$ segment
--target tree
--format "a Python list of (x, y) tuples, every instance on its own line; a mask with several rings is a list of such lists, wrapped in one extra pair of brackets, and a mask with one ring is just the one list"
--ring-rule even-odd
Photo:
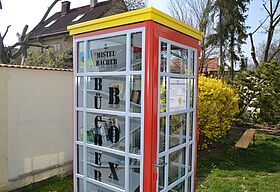
[(250, 0), (231, 0), (227, 1), (221, 0), (172, 0), (170, 3), (170, 10), (173, 16), (184, 22), (196, 27), (205, 34), (205, 35), (201, 42), (201, 55), (200, 72), (203, 72), (204, 66), (211, 54), (219, 52), (220, 63), (219, 67), (218, 76), (222, 78), (224, 74), (226, 59), (228, 57), (231, 64), (231, 76), (233, 79), (234, 66), (237, 60), (239, 60), (239, 54), (241, 54), (241, 44), (245, 43), (246, 35), (246, 28), (245, 24), (246, 16), (245, 14), (248, 9), (247, 6)]
[(124, 0), (125, 4), (127, 7), (128, 11), (136, 10), (139, 9), (147, 7), (147, 0)]
[(225, 29), (223, 20), (224, 15), (223, 12), (225, 8), (225, 4), (224, 1), (220, 0), (216, 0), (214, 6), (214, 10), (213, 15), (215, 15), (217, 11), (218, 15), (218, 23), (216, 28), (215, 29), (217, 34), (216, 35), (217, 42), (219, 47), (219, 54), (220, 64), (218, 70), (218, 77), (222, 77), (224, 73), (225, 63), (225, 56), (224, 51), (225, 39), (224, 35), (226, 35), (226, 33), (224, 33)]
[[(280, 40), (275, 38), (271, 43), (270, 48), (268, 54), (268, 58), (272, 58), (270, 59), (277, 61), (278, 65), (280, 65), (280, 51), (279, 53), (280, 45)], [(256, 59), (261, 62), (263, 61), (264, 54), (266, 45), (266, 41), (263, 41), (262, 43), (257, 46), (256, 51)]]
[(213, 42), (213, 38), (211, 38), (211, 36), (213, 32), (213, 20), (211, 17), (211, 13), (213, 6), (213, 0), (170, 0), (169, 5), (169, 9), (172, 15), (179, 20), (192, 26), (199, 29), (204, 35), (202, 40), (201, 43), (201, 58), (199, 68), (200, 73), (202, 73), (205, 65), (207, 61), (215, 51), (215, 46)]
[(106, 14), (106, 16), (117, 14), (129, 11), (131, 11), (147, 7), (147, 1), (145, 0), (112, 0), (111, 5), (112, 5), (110, 9)]
[(229, 46), (230, 44), (229, 50), (230, 60), (231, 78), (233, 81), (234, 73), (234, 68), (235, 62), (236, 60), (240, 60), (238, 55), (236, 53), (235, 46), (237, 49), (237, 53), (241, 54), (241, 45), (245, 43), (245, 39), (247, 38), (245, 22), (247, 15), (245, 15), (246, 11), (248, 10), (247, 5), (250, 1), (251, 0), (233, 0), (235, 1), (230, 1), (228, 2), (233, 9), (227, 9), (227, 13), (228, 17), (227, 27), (229, 32)]
[[(247, 17), (245, 14), (248, 9), (247, 6), (251, 0), (230, 0), (226, 1), (222, 0), (216, 0), (214, 6), (214, 14), (218, 14), (218, 21), (217, 25), (216, 30), (218, 41), (220, 56), (219, 76), (221, 79), (224, 75), (226, 54), (227, 52), (229, 57), (230, 63), (231, 73), (231, 77), (233, 80), (234, 67), (235, 60), (239, 60), (239, 56), (235, 53), (241, 54), (241, 44), (245, 43), (246, 35), (246, 30), (245, 21)], [(237, 47), (237, 52), (236, 50)]]
[[(23, 64), (25, 59), (27, 56), (27, 48), (30, 46), (35, 46), (45, 48), (49, 48), (46, 46), (33, 44), (29, 43), (30, 33), (27, 33), (28, 27), (28, 25), (25, 25), (21, 34), (17, 33), (18, 38), (18, 42), (11, 46), (6, 47), (4, 44), (4, 40), (6, 35), (9, 31), (10, 25), (8, 25), (3, 37), (0, 32), (0, 63), (8, 64), (13, 63), (15, 59), (16, 59), (20, 56), (22, 57), (21, 64)], [(52, 9), (60, 0), (54, 0), (43, 16), (39, 23), (39, 24), (44, 22)]]
[(264, 62), (269, 62), (273, 59), (274, 59), (276, 55), (280, 52), (280, 43), (275, 47), (279, 47), (272, 52), (271, 54), (271, 45), (273, 45), (273, 41), (276, 30), (276, 28), (278, 25), (280, 21), (280, 0), (269, 0), (269, 2), (264, 4), (263, 5), (264, 8), (267, 14), (266, 18), (261, 22), (261, 23), (253, 32), (249, 33), (250, 40), (251, 44), (251, 56), (253, 60), (256, 67), (258, 67), (260, 62), (257, 58), (256, 49), (254, 44), (254, 40), (253, 36), (257, 31), (263, 27), (268, 20), (268, 25), (266, 31), (267, 38), (264, 47), (263, 56), (260, 60)]

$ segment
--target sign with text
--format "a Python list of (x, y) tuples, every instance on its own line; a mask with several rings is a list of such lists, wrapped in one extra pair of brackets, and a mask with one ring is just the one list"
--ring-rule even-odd
[(187, 97), (186, 99), (187, 93), (187, 80), (182, 78), (170, 78), (170, 98), (169, 102), (170, 106), (170, 111), (172, 112), (174, 111), (185, 110), (187, 106)]
[(87, 107), (90, 108), (106, 110), (123, 111), (125, 111), (125, 91), (126, 93), (125, 85), (126, 77), (124, 76), (105, 76), (103, 77), (88, 77), (87, 82)]
[(97, 40), (91, 41), (89, 42), (88, 61), (87, 59), (88, 67), (88, 71), (91, 72), (96, 72), (117, 71), (125, 71), (126, 69), (126, 37), (124, 36), (115, 36), (117, 37), (112, 37), (104, 39)]

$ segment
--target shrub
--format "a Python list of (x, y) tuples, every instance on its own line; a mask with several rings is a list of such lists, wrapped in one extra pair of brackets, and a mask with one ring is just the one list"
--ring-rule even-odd
[(262, 63), (257, 69), (253, 71), (247, 70), (237, 76), (235, 80), (235, 84), (239, 91), (240, 98), (240, 118), (248, 122), (267, 124), (272, 125), (276, 125), (280, 124), (280, 75), (280, 67), (275, 60), (269, 63)]
[(29, 54), (25, 62), (25, 65), (36, 66), (42, 67), (57, 68), (62, 68), (71, 69), (72, 67), (72, 52), (70, 51), (65, 52), (61, 53), (56, 53), (52, 50), (47, 50), (42, 53), (38, 54), (29, 53)]
[(200, 149), (206, 148), (214, 142), (218, 142), (221, 137), (231, 128), (232, 122), (239, 110), (238, 107), (238, 98), (237, 94), (234, 89), (230, 87), (225, 83), (219, 80), (212, 78), (208, 78), (204, 76), (199, 76), (198, 109), (199, 114), (198, 117), (198, 126), (200, 138), (199, 145)]

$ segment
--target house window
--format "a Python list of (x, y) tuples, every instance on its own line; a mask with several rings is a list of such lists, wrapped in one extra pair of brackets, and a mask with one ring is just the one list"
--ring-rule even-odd
[(80, 20), (85, 14), (81, 14), (79, 15), (72, 20), (72, 22), (75, 22)]
[(55, 43), (53, 46), (54, 51), (56, 52), (60, 52), (61, 50), (61, 44), (59, 43)]
[(47, 28), (54, 24), (57, 20), (53, 20), (46, 25), (45, 24), (45, 28)]

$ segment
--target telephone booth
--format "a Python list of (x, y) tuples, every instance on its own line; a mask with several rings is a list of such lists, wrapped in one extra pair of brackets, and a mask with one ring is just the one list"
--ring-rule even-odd
[(73, 110), (74, 125), (73, 129), (74, 187), (74, 192), (166, 192), (190, 192), (195, 191), (196, 154), (197, 90), (197, 65), (200, 47), (199, 42), (203, 35), (195, 29), (153, 8), (143, 9), (111, 16), (74, 25), (67, 27), (73, 37), (74, 65), (73, 85), (74, 89)]

